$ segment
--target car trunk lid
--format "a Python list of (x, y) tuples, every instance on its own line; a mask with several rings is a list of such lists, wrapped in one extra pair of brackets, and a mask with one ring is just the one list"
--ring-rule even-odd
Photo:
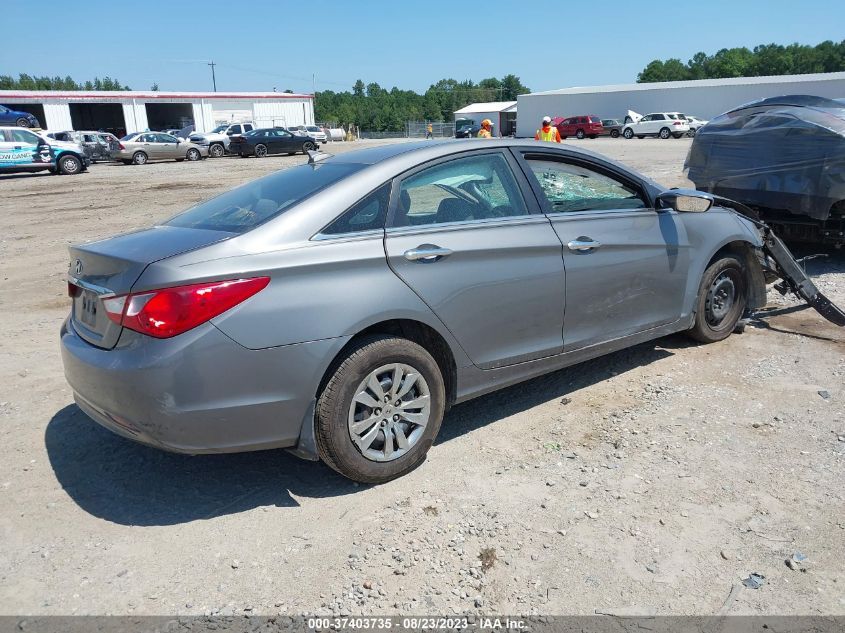
[(101, 348), (112, 349), (116, 344), (123, 327), (108, 318), (102, 301), (111, 297), (128, 294), (132, 287), (146, 267), (152, 263), (229, 238), (236, 235), (228, 232), (167, 226), (159, 226), (100, 241), (70, 247), (69, 281), (72, 298), (71, 321), (78, 334), (86, 341)]

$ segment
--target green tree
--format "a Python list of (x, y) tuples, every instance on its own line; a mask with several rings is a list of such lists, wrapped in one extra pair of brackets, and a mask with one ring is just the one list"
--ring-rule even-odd
[(637, 76), (637, 81), (643, 83), (649, 82), (748, 76), (770, 76), (845, 71), (845, 39), (838, 43), (828, 40), (814, 46), (795, 43), (786, 46), (774, 43), (757, 45), (751, 50), (745, 47), (722, 49), (711, 55), (701, 52), (696, 53), (684, 66), (678, 59), (652, 60)]

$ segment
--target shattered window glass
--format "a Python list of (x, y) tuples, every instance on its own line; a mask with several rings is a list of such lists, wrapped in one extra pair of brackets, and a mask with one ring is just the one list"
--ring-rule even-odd
[(528, 163), (550, 205), (553, 212), (566, 212), (625, 209), (638, 209), (648, 207), (638, 191), (614, 179), (582, 167), (555, 161), (532, 159), (528, 158)]

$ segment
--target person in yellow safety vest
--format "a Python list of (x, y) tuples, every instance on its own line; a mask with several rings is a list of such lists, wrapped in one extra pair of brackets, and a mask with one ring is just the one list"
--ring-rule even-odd
[(491, 129), (492, 125), (492, 121), (489, 119), (484, 119), (481, 123), (481, 127), (477, 134), (477, 138), (492, 138), (492, 133)]
[(545, 116), (542, 121), (542, 125), (540, 129), (538, 129), (535, 135), (535, 140), (561, 143), (561, 137), (557, 128), (551, 125), (551, 119), (549, 116)]
[(430, 123), (427, 124), (426, 133), (426, 139), (431, 138), (433, 138), (433, 125)]

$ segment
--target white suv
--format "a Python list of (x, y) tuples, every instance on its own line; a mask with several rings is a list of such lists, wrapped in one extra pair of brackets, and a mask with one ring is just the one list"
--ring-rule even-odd
[(322, 144), (326, 144), (328, 139), (325, 131), (321, 128), (315, 125), (305, 125), (305, 134), (310, 137), (313, 138)]
[(234, 135), (239, 135), (254, 129), (254, 124), (247, 122), (240, 123), (224, 124), (217, 127), (210, 132), (204, 133), (194, 133), (190, 135), (189, 140), (202, 145), (208, 144), (209, 148), (209, 156), (215, 158), (222, 157), (229, 147), (230, 143), (230, 137)]
[(648, 136), (655, 136), (666, 140), (671, 136), (675, 138), (680, 138), (689, 132), (689, 124), (683, 114), (675, 112), (664, 112), (662, 113), (651, 113), (644, 116), (638, 121), (625, 124), (622, 131), (623, 138), (630, 139), (634, 137), (641, 138)]

